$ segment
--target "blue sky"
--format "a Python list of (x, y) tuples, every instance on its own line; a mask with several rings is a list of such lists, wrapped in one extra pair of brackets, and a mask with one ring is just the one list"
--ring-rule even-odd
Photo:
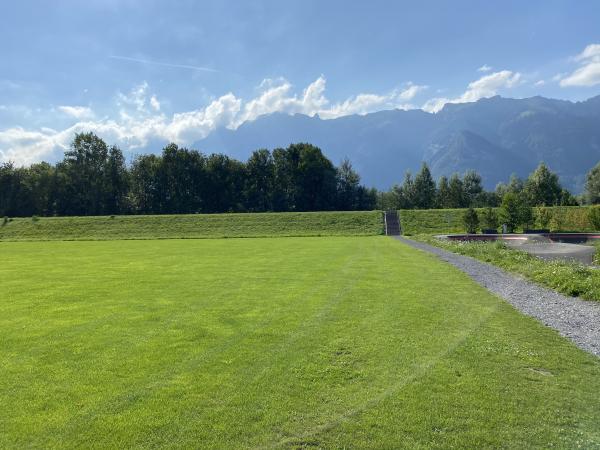
[(463, 102), (498, 94), (511, 97), (543, 96), (581, 101), (600, 93), (600, 1), (424, 1), (420, 2), (374, 1), (365, 2), (296, 0), (262, 1), (164, 1), (138, 0), (34, 1), (22, 0), (3, 4), (0, 27), (0, 160), (26, 164), (60, 155), (75, 132), (91, 129), (129, 152), (144, 151), (154, 142), (173, 141), (189, 146), (221, 125), (232, 128), (261, 114), (275, 112), (318, 114), (323, 118), (395, 108), (423, 108), (434, 113), (447, 102)]

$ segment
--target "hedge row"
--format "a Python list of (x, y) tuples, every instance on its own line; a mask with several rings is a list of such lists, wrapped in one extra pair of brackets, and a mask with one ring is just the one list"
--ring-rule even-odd
[[(430, 210), (398, 210), (403, 234), (411, 235), (416, 234), (459, 233), (465, 232), (462, 219), (465, 209), (435, 209)], [(551, 218), (549, 226), (551, 231), (560, 231), (585, 232), (596, 231), (590, 222), (588, 216), (589, 206), (573, 206), (571, 207), (549, 207)], [(538, 219), (538, 209), (534, 207), (534, 215), (536, 219), (535, 228), (541, 228)], [(476, 209), (480, 216), (483, 209)], [(495, 211), (499, 213), (499, 207)]]

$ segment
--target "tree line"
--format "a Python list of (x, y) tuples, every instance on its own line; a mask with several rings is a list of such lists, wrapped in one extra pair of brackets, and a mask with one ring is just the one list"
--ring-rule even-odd
[(25, 167), (16, 167), (11, 163), (0, 164), (0, 216), (19, 216), (149, 214), (343, 210), (370, 210), (376, 208), (376, 191), (360, 185), (360, 178), (347, 159), (338, 168), (315, 146), (303, 143), (271, 151), (264, 149), (255, 151), (245, 163), (221, 154), (206, 154), (171, 144), (166, 146), (160, 155), (148, 154), (136, 156), (130, 165), (126, 164), (122, 151), (117, 146), (109, 146), (94, 133), (82, 133), (76, 135), (63, 160), (54, 165), (44, 162)]
[(128, 165), (118, 146), (110, 146), (93, 133), (81, 133), (76, 135), (64, 158), (54, 165), (44, 162), (21, 168), (7, 162), (0, 165), (0, 216), (19, 216), (149, 214), (343, 210), (459, 208), (500, 206), (505, 199), (528, 206), (576, 205), (583, 202), (600, 203), (600, 163), (588, 173), (585, 196), (577, 198), (561, 186), (558, 176), (543, 163), (525, 180), (513, 175), (507, 184), (500, 183), (493, 192), (484, 190), (481, 176), (474, 171), (433, 179), (429, 168), (425, 162), (414, 177), (408, 171), (402, 184), (393, 186), (389, 191), (378, 191), (361, 184), (359, 175), (346, 158), (337, 168), (317, 147), (307, 143), (299, 143), (271, 151), (264, 149), (255, 150), (245, 163), (221, 154), (205, 154), (169, 143), (159, 155), (149, 154), (139, 155)]
[[(393, 186), (391, 190), (380, 194), (380, 202), (383, 209), (432, 209), (496, 207), (500, 205), (507, 194), (516, 196), (525, 204), (531, 206), (572, 206), (577, 205), (581, 202), (567, 190), (561, 186), (558, 175), (554, 173), (542, 162), (525, 180), (513, 175), (507, 184), (499, 183), (494, 191), (486, 191), (483, 186), (482, 178), (477, 172), (470, 170), (462, 175), (454, 173), (450, 178), (443, 176), (435, 182), (426, 163), (423, 163), (419, 172), (413, 177), (411, 173), (407, 172), (402, 184)], [(600, 163), (596, 174), (599, 179), (598, 185), (600, 189)], [(596, 199), (600, 199), (599, 191)]]

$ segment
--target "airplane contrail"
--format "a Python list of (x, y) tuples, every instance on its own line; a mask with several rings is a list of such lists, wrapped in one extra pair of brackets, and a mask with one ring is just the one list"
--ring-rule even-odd
[(155, 65), (174, 68), (180, 68), (199, 71), (212, 72), (219, 72), (218, 70), (205, 67), (189, 65), (179, 64), (174, 64), (156, 61), (142, 59), (124, 56), (110, 55), (109, 58), (145, 64)]

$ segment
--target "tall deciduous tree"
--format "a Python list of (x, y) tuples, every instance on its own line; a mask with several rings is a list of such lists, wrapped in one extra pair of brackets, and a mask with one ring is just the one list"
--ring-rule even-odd
[(265, 149), (260, 149), (253, 152), (246, 164), (246, 172), (245, 195), (246, 203), (248, 211), (269, 211), (273, 210), (273, 200), (275, 177), (275, 166), (273, 158), (270, 152)]
[(130, 206), (127, 202), (127, 195), (129, 191), (129, 173), (126, 166), (124, 157), (119, 147), (113, 146), (109, 150), (104, 173), (104, 190), (103, 213), (108, 214), (116, 214), (125, 212), (129, 210)]
[(135, 212), (144, 214), (161, 213), (161, 208), (159, 178), (159, 173), (161, 162), (161, 158), (152, 154), (147, 155), (141, 155), (136, 157), (133, 162), (130, 173), (131, 188), (130, 193), (130, 201)]
[(539, 206), (546, 206), (559, 205), (561, 200), (561, 195), (562, 189), (557, 175), (549, 170), (549, 168), (542, 162), (528, 178), (525, 183), (524, 190), (528, 201), (530, 205)]
[(81, 133), (76, 135), (70, 149), (66, 151), (63, 161), (58, 164), (57, 170), (60, 174), (60, 180), (61, 192), (58, 198), (58, 213), (64, 215), (99, 215), (104, 213), (104, 206), (105, 192), (104, 194), (106, 168), (109, 151), (105, 142), (93, 133)]
[(464, 174), (463, 179), (463, 187), (465, 195), (465, 201), (467, 205), (472, 206), (482, 206), (478, 204), (479, 197), (483, 192), (482, 179), (480, 175), (473, 170), (469, 170)]
[(298, 186), (297, 194), (297, 209), (304, 211), (317, 211), (331, 209), (334, 207), (336, 194), (336, 170), (332, 163), (324, 156), (319, 148), (309, 144), (292, 144), (288, 150), (294, 148), (298, 148), (299, 152), (298, 167), (297, 165), (298, 174), (296, 178)]
[(348, 158), (345, 158), (342, 162), (337, 170), (337, 209), (342, 210), (353, 210), (357, 208), (361, 202), (361, 197), (363, 194), (360, 184), (360, 177), (357, 172), (355, 172)]

